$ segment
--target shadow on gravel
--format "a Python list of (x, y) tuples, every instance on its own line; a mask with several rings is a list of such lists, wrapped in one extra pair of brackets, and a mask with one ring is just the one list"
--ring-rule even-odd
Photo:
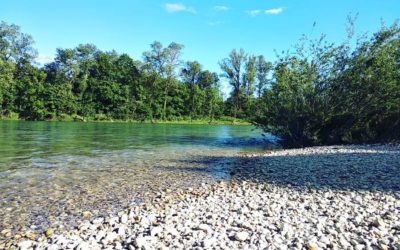
[(269, 155), (254, 156), (242, 157), (209, 157), (193, 160), (198, 163), (202, 162), (206, 167), (193, 169), (191, 167), (183, 168), (178, 168), (175, 170), (205, 172), (218, 175), (217, 171), (222, 171), (227, 172), (231, 179), (262, 182), (283, 186), (295, 188), (331, 189), (336, 190), (364, 190), (390, 192), (393, 191), (400, 191), (400, 155), (399, 151), (390, 150), (373, 152), (366, 150), (364, 152), (352, 153), (322, 153), (302, 155), (281, 155), (277, 156)]

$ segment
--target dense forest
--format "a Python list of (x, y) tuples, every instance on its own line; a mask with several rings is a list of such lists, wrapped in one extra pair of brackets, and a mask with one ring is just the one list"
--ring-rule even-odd
[[(294, 48), (278, 55), (275, 62), (269, 62), (262, 56), (249, 55), (243, 49), (235, 50), (219, 62), (222, 73), (218, 74), (204, 69), (198, 61), (182, 62), (183, 44), (172, 43), (165, 47), (159, 42), (154, 42), (143, 55), (142, 61), (132, 59), (129, 55), (102, 51), (91, 44), (83, 44), (71, 49), (57, 49), (54, 61), (43, 66), (35, 64), (36, 53), (31, 36), (21, 32), (18, 26), (2, 22), (0, 26), (0, 117), (31, 120), (108, 120), (155, 121), (204, 119), (210, 122), (228, 117), (250, 121), (291, 144), (297, 146), (322, 144), (399, 141), (400, 136), (400, 29), (397, 22), (390, 26), (383, 26), (371, 36), (355, 36), (353, 23), (350, 18), (347, 30), (348, 38), (340, 44), (329, 43), (323, 35), (315, 39), (304, 36)], [(230, 95), (224, 101), (219, 82), (223, 77), (231, 86)]]
[[(238, 112), (237, 108), (231, 108), (235, 104), (229, 100), (224, 102), (220, 88), (220, 77), (217, 73), (204, 70), (201, 64), (196, 61), (182, 62), (181, 57), (184, 46), (174, 42), (165, 47), (157, 41), (150, 45), (149, 51), (143, 52), (143, 61), (134, 60), (128, 54), (119, 54), (115, 51), (105, 52), (100, 50), (91, 44), (83, 44), (71, 49), (57, 49), (54, 61), (41, 67), (34, 61), (37, 53), (33, 46), (33, 40), (31, 36), (21, 32), (19, 27), (2, 22), (0, 28), (0, 61), (1, 65), (0, 78), (0, 116), (4, 118), (17, 118), (29, 120), (113, 120), (154, 121), (203, 119), (210, 122), (224, 117), (247, 118), (246, 114)], [(249, 76), (247, 98), (254, 100), (252, 85), (255, 80), (253, 76)], [(247, 64), (252, 65), (251, 71), (255, 70), (255, 58), (249, 58)], [(264, 82), (269, 69), (263, 69), (262, 73)], [(256, 62), (268, 65), (262, 56)], [(263, 84), (259, 84), (259, 94)], [(251, 108), (246, 108), (249, 113)]]

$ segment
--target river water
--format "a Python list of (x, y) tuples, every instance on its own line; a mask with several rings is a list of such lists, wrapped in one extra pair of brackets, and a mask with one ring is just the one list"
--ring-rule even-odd
[(274, 146), (265, 140), (273, 137), (262, 136), (261, 131), (251, 126), (207, 125), (175, 125), (119, 123), (32, 122), (18, 121), (0, 121), (0, 229), (10, 228), (15, 232), (30, 230), (40, 232), (50, 227), (57, 229), (73, 227), (82, 219), (82, 211), (90, 211), (96, 216), (104, 216), (141, 202), (161, 189), (172, 189), (190, 187), (228, 177), (230, 162), (224, 161), (243, 151), (255, 151)]

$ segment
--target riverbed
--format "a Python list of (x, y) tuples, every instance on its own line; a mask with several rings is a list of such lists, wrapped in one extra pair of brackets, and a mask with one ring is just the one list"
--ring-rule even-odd
[(84, 212), (90, 211), (93, 216), (106, 216), (133, 205), (141, 204), (160, 191), (196, 187), (203, 183), (212, 183), (217, 180), (229, 178), (232, 163), (229, 159), (242, 152), (255, 152), (275, 146), (267, 140), (273, 140), (272, 136), (261, 136), (262, 132), (251, 126), (203, 125), (178, 125), (115, 123), (34, 122), (16, 121), (0, 121), (0, 229), (12, 229), (8, 236), (28, 231), (39, 234), (50, 228), (57, 230), (71, 229), (84, 219)]

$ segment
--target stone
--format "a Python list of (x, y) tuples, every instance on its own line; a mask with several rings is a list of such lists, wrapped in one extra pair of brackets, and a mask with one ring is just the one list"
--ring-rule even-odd
[(120, 250), (124, 248), (123, 247), (120, 242), (116, 242), (114, 246), (114, 249)]
[(103, 244), (108, 245), (114, 242), (119, 237), (117, 233), (113, 232), (109, 232), (111, 233), (108, 233), (102, 241)]
[(14, 240), (18, 241), (23, 237), (19, 234), (16, 234), (14, 237)]
[(116, 230), (118, 235), (121, 236), (125, 236), (126, 232), (126, 227), (125, 226), (121, 226)]
[(54, 230), (51, 228), (47, 229), (45, 232), (45, 236), (49, 238), (50, 237), (54, 235)]
[(5, 237), (10, 237), (11, 235), (11, 230), (9, 229), (5, 229), (1, 231), (1, 235)]
[(104, 218), (100, 217), (99, 217), (97, 218), (96, 218), (92, 220), (92, 224), (97, 224), (95, 225), (100, 224), (104, 222)]
[(19, 243), (17, 244), (19, 245), (17, 245), (20, 250), (27, 250), (32, 248), (34, 244), (33, 245), (33, 241), (29, 240), (24, 240), (26, 241), (23, 241)]
[(83, 250), (90, 249), (90, 245), (86, 242), (83, 241), (81, 242), (76, 246), (76, 250)]
[(82, 215), (84, 218), (88, 218), (94, 215), (89, 211), (84, 211), (83, 213), (82, 211)]
[(208, 233), (209, 232), (213, 231), (212, 230), (210, 226), (206, 224), (200, 224), (197, 228), (197, 229)]
[(372, 223), (373, 226), (378, 227), (384, 227), (385, 225), (384, 221), (380, 218), (378, 217), (374, 219)]
[(354, 249), (357, 250), (364, 250), (365, 248), (365, 246), (361, 244), (358, 244), (354, 246)]
[(319, 248), (318, 249), (318, 244), (314, 242), (308, 242), (306, 246), (306, 249), (309, 250), (318, 250)]
[(123, 214), (120, 218), (120, 222), (124, 224), (126, 224), (128, 221), (128, 215), (127, 214)]
[(245, 232), (237, 232), (236, 234), (235, 232), (234, 238), (238, 241), (246, 241), (249, 237), (249, 233)]
[(210, 248), (215, 244), (216, 240), (215, 238), (208, 238), (204, 240), (203, 241), (202, 246), (205, 248)]
[(29, 231), (26, 233), (26, 237), (31, 240), (35, 240), (37, 236), (33, 231)]
[(379, 244), (379, 249), (382, 250), (388, 250), (389, 249), (388, 246), (387, 246), (384, 244)]
[(151, 236), (155, 236), (159, 235), (163, 232), (163, 228), (161, 227), (155, 227), (151, 229), (150, 234)]
[(148, 244), (146, 238), (142, 237), (137, 237), (134, 242), (135, 242), (136, 247), (140, 248), (138, 249), (145, 248), (145, 250), (148, 246), (146, 245)]

